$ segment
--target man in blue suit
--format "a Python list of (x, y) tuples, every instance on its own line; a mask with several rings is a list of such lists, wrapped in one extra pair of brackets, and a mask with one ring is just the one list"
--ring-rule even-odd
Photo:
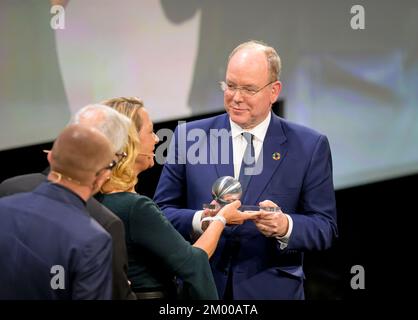
[(110, 142), (99, 130), (79, 125), (69, 125), (57, 138), (48, 157), (51, 168), (47, 181), (42, 183), (32, 192), (17, 194), (0, 199), (0, 299), (112, 299), (112, 243), (109, 234), (94, 220), (90, 217), (86, 209), (86, 201), (99, 190), (110, 174), (110, 170), (116, 163), (115, 156)]
[(214, 181), (220, 176), (235, 176), (243, 186), (242, 203), (246, 205), (279, 206), (279, 213), (263, 212), (256, 222), (249, 221), (226, 228), (211, 261), (212, 269), (220, 297), (227, 299), (304, 299), (303, 251), (328, 249), (337, 233), (335, 198), (333, 186), (331, 154), (327, 138), (323, 135), (305, 127), (289, 122), (272, 114), (271, 107), (278, 97), (281, 90), (279, 78), (281, 65), (280, 59), (274, 48), (257, 41), (249, 41), (238, 46), (230, 53), (226, 74), (226, 80), (220, 84), (223, 91), (226, 114), (181, 125), (177, 128), (170, 146), (169, 154), (156, 191), (155, 200), (172, 223), (186, 239), (197, 232), (201, 232), (203, 218), (211, 212), (200, 210), (203, 203), (211, 202), (211, 188)]

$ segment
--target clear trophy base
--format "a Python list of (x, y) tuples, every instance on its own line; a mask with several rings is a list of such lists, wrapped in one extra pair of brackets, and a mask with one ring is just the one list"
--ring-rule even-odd
[[(234, 201), (240, 199), (242, 195), (242, 188), (240, 182), (234, 178), (230, 176), (224, 176), (217, 179), (212, 186), (212, 198), (215, 200), (216, 204), (208, 203), (203, 204), (203, 209), (207, 209), (217, 211), (223, 206)], [(280, 212), (280, 207), (264, 207), (253, 205), (242, 205), (237, 209), (242, 212), (272, 212), (270, 213)]]
[[(280, 207), (270, 207), (251, 205), (243, 205), (238, 208), (239, 211), (245, 212), (243, 211), (250, 212), (256, 212), (261, 211), (274, 213), (280, 211)], [(202, 205), (204, 210), (206, 209), (213, 210), (215, 211), (218, 210), (222, 207), (218, 204), (210, 204), (206, 203)]]

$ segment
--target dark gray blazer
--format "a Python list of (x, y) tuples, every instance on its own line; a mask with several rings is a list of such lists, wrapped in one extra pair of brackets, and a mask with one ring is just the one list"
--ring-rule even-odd
[[(125, 240), (125, 231), (122, 221), (113, 213), (108, 209), (102, 205), (95, 199), (92, 198), (87, 203), (87, 209), (91, 216), (95, 220), (111, 235), (113, 248), (112, 253), (112, 273), (113, 277), (112, 296), (114, 300), (132, 300), (136, 298), (129, 285), (127, 277), (127, 266), (128, 268), (127, 252)], [(13, 177), (3, 181), (0, 185), (0, 197), (11, 195), (16, 193), (32, 191), (40, 184), (46, 180), (46, 176), (41, 173), (34, 173)]]

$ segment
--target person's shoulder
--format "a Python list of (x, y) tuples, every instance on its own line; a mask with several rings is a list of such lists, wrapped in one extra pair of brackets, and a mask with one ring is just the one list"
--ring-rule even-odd
[(103, 246), (106, 246), (108, 250), (111, 250), (111, 245), (112, 237), (110, 233), (94, 219), (86, 215), (72, 215), (72, 221), (62, 221), (64, 222), (56, 226), (56, 230), (55, 232), (60, 234), (60, 240), (67, 244), (67, 246), (71, 246), (84, 250), (84, 254), (89, 253), (96, 252), (103, 249)]
[(329, 146), (328, 138), (320, 132), (314, 129), (291, 121), (280, 118), (281, 127), (286, 138), (287, 142), (292, 149), (297, 150), (301, 152), (312, 152), (318, 148), (318, 146)]
[(90, 198), (87, 202), (86, 208), (92, 218), (93, 218), (108, 231), (108, 227), (114, 223), (121, 222), (120, 218), (109, 209), (103, 205), (97, 200), (94, 198)]
[(87, 242), (99, 235), (103, 234), (107, 235), (106, 231), (93, 219), (89, 216), (85, 209), (74, 205), (70, 203), (61, 202), (51, 198), (46, 197), (42, 194), (37, 193), (36, 190), (29, 192), (19, 193), (0, 199), (0, 207), (6, 208), (8, 213), (12, 216), (14, 220), (18, 220), (26, 224), (31, 223), (28, 221), (36, 221), (36, 224), (42, 224), (46, 229), (51, 230), (51, 234), (58, 234), (63, 241), (78, 243), (83, 241)]
[(137, 206), (148, 207), (157, 207), (154, 201), (150, 198), (144, 195), (136, 194), (131, 194), (134, 196), (132, 196), (135, 202), (136, 207)]
[(146, 196), (138, 194), (139, 193), (125, 192), (121, 192), (119, 193), (111, 194), (107, 196), (107, 201), (104, 201), (105, 205), (110, 199), (114, 204), (116, 203), (123, 206), (125, 211), (126, 210), (130, 208), (141, 206), (145, 207), (146, 206), (151, 206), (149, 205), (155, 206), (155, 204), (153, 200)]
[(30, 181), (34, 180), (38, 181), (42, 181), (46, 180), (46, 176), (41, 173), (29, 173), (31, 174), (27, 174), (15, 176), (4, 180), (1, 184), (5, 183), (9, 183), (25, 181)]
[(132, 201), (132, 209), (130, 213), (132, 219), (132, 217), (134, 217), (142, 219), (144, 218), (155, 217), (162, 215), (163, 215), (161, 211), (157, 205), (153, 200), (146, 196), (137, 194), (133, 194), (131, 195)]
[[(40, 187), (46, 184), (46, 179), (42, 179), (39, 183), (34, 184), (33, 188), (26, 188), (15, 190), (12, 188), (7, 188), (8, 192), (0, 195), (0, 202), (4, 205), (9, 206), (11, 210), (19, 211), (20, 210), (26, 211), (31, 210), (37, 210), (37, 208), (43, 208), (45, 199), (40, 200), (40, 196), (37, 191), (41, 188)], [(49, 205), (48, 209), (52, 209)]]
[(4, 196), (14, 194), (20, 192), (27, 192), (32, 190), (38, 186), (41, 183), (46, 180), (46, 176), (40, 173), (33, 173), (29, 174), (21, 175), (9, 178), (0, 183), (0, 196)]
[[(0, 208), (7, 208), (11, 210), (15, 210), (20, 208), (20, 207), (24, 208), (26, 206), (25, 203), (33, 197), (33, 193), (31, 192), (21, 192), (17, 193), (3, 194), (1, 198), (0, 199)], [(4, 211), (8, 213), (8, 210)]]
[(74, 232), (80, 237), (87, 235), (97, 230), (100, 232), (104, 232), (104, 230), (91, 216), (82, 200), (70, 190), (54, 183), (47, 182), (43, 182), (33, 191), (27, 194), (29, 198), (33, 196), (34, 211), (36, 211), (39, 218), (58, 229), (62, 230), (70, 235)]
[(149, 197), (137, 193), (129, 192), (123, 192), (115, 194), (118, 198), (120, 201), (127, 202), (132, 204), (141, 203), (146, 203), (152, 201)]
[(67, 234), (69, 238), (70, 237), (77, 243), (88, 243), (95, 240), (99, 239), (103, 240), (107, 240), (111, 239), (110, 235), (101, 223), (88, 214), (84, 210), (75, 207), (63, 206), (62, 210), (66, 213), (65, 218), (61, 219), (61, 221), (54, 221), (58, 231), (60, 226), (62, 231), (62, 232)]
[(283, 129), (285, 133), (290, 134), (301, 136), (309, 136), (313, 138), (320, 138), (318, 137), (325, 135), (314, 129), (301, 124), (296, 123), (286, 119), (280, 118), (280, 121), (282, 125)]
[(187, 130), (198, 128), (199, 129), (203, 129), (207, 128), (209, 129), (218, 126), (219, 122), (227, 120), (227, 115), (226, 113), (222, 113), (222, 114), (215, 116), (210, 117), (192, 121), (183, 123), (179, 125), (179, 127), (184, 126), (185, 126)]
[(315, 147), (319, 142), (327, 142), (328, 141), (326, 136), (320, 132), (312, 128), (284, 119), (280, 118), (279, 117), (280, 121), (281, 127), (286, 138), (288, 142), (292, 144), (293, 146), (297, 146), (310, 149)]

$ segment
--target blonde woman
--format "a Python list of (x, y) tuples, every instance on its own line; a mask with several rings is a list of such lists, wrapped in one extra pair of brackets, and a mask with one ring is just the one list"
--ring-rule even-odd
[(115, 98), (102, 103), (111, 107), (130, 118), (133, 123), (129, 133), (129, 139), (124, 151), (128, 154), (114, 169), (109, 181), (102, 187), (102, 194), (98, 197), (102, 203), (120, 217), (125, 226), (129, 265), (128, 274), (133, 290), (139, 299), (175, 298), (177, 289), (173, 280), (178, 276), (183, 282), (182, 298), (191, 299), (217, 299), (218, 297), (208, 260), (215, 250), (219, 239), (226, 223), (254, 218), (250, 213), (242, 213), (236, 210), (240, 205), (239, 200), (226, 206), (217, 214), (219, 220), (214, 220), (203, 234), (192, 246), (180, 235), (165, 217), (156, 204), (150, 199), (134, 192), (138, 174), (154, 165), (154, 149), (158, 139), (153, 130), (153, 124), (141, 100), (137, 98)]

